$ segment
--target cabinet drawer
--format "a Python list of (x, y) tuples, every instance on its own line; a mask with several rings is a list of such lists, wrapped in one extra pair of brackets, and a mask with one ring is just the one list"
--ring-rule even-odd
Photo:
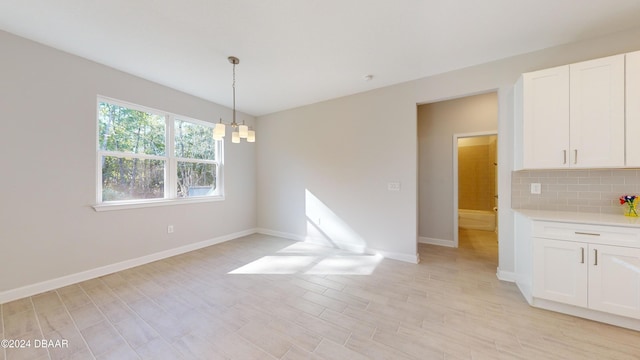
[(533, 226), (533, 236), (541, 238), (586, 242), (596, 244), (612, 245), (629, 247), (640, 248), (640, 228), (583, 224), (541, 221), (534, 221)]

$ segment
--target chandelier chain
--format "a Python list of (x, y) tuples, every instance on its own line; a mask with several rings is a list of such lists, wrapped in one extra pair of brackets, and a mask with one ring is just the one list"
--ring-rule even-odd
[(233, 66), (233, 80), (232, 84), (233, 94), (233, 114), (232, 122), (235, 126), (236, 122), (236, 79), (236, 73), (235, 71), (236, 65), (234, 61)]

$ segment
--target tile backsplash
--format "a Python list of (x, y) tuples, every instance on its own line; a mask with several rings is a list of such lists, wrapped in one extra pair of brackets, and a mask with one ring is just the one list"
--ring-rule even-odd
[[(625, 208), (620, 205), (618, 198), (623, 195), (640, 195), (640, 169), (577, 169), (575, 170), (525, 170), (512, 172), (512, 209), (521, 209), (554, 210), (581, 212), (622, 214)], [(541, 194), (530, 194), (530, 183), (541, 183)]]

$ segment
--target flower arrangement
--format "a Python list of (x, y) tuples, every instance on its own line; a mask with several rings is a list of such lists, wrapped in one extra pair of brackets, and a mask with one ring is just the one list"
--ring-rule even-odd
[(621, 205), (627, 204), (627, 210), (625, 211), (625, 215), (627, 216), (638, 217), (638, 213), (636, 207), (636, 201), (639, 197), (635, 195), (624, 195), (619, 198), (619, 200)]

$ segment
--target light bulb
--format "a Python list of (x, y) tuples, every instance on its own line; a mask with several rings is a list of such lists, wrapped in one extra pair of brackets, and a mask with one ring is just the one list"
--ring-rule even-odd
[(222, 123), (217, 123), (214, 128), (213, 131), (213, 138), (216, 140), (221, 140), (225, 135), (225, 125)]
[(235, 131), (233, 132), (232, 133), (232, 143), (240, 143), (240, 139), (239, 132)]
[(247, 138), (248, 132), (248, 126), (243, 124), (244, 125), (239, 125), (238, 130), (240, 139), (241, 138)]
[(247, 142), (255, 142), (255, 131), (253, 130), (249, 130), (248, 133), (247, 138)]

